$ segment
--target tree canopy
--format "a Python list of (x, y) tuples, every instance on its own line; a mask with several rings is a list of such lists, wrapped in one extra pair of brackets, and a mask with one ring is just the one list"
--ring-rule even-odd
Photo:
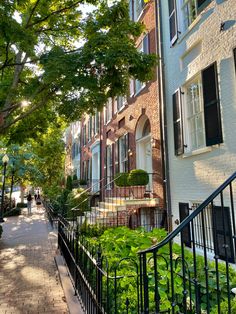
[[(144, 81), (152, 79), (153, 69), (157, 62), (157, 57), (153, 55), (147, 55), (137, 50), (136, 40), (144, 30), (143, 24), (130, 21), (127, 0), (114, 1), (110, 6), (107, 1), (86, 0), (2, 0), (0, 6), (0, 135), (11, 131), (11, 137), (19, 139), (19, 134), (23, 135), (27, 132), (39, 132), (48, 127), (51, 122), (58, 121), (56, 117), (60, 116), (69, 121), (77, 120), (85, 112), (90, 112), (97, 108), (101, 108), (106, 102), (108, 98), (127, 93), (130, 77)], [(81, 9), (81, 4), (91, 4), (96, 6), (96, 10), (84, 19)]]
[(14, 183), (16, 184), (24, 185), (39, 186), (46, 190), (54, 185), (59, 186), (61, 183), (64, 176), (64, 149), (63, 134), (64, 126), (61, 122), (60, 127), (52, 125), (47, 129), (41, 137), (36, 140), (32, 139), (28, 139), (27, 143), (15, 144), (9, 144), (6, 139), (0, 142), (0, 161), (5, 153), (9, 158), (6, 175), (7, 181), (9, 185), (12, 174), (14, 174)]

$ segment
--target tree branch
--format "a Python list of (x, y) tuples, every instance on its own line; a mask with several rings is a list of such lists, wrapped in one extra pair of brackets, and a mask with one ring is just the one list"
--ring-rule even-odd
[(80, 1), (76, 1), (76, 2), (67, 7), (62, 8), (52, 12), (43, 18), (33, 23), (27, 25), (26, 28), (28, 28), (41, 23), (42, 22), (46, 21), (49, 18), (54, 15), (56, 15), (60, 13), (65, 12), (76, 6), (80, 3), (81, 3), (81, 0)]
[(29, 23), (36, 9), (36, 8), (38, 5), (40, 1), (41, 0), (37, 0), (33, 8), (32, 9), (32, 10), (28, 18), (28, 20), (26, 24), (26, 29), (29, 25)]
[(20, 66), (24, 66), (25, 64), (29, 64), (34, 63), (40, 60), (39, 58), (32, 60), (23, 62), (15, 63), (17, 62), (13, 63), (8, 63), (4, 62), (4, 63), (0, 68), (0, 70), (2, 70), (6, 67)]
[[(15, 70), (12, 85), (10, 89), (4, 105), (3, 108), (3, 109), (7, 109), (10, 106), (12, 97), (15, 89), (19, 83), (20, 75), (23, 69), (23, 65), (17, 65), (15, 68)], [(20, 51), (19, 51), (16, 56), (16, 63), (20, 63), (24, 64), (26, 61), (28, 57), (26, 53), (24, 59), (23, 57), (23, 62), (21, 61), (22, 53), (24, 52)]]
[(5, 130), (17, 122), (23, 119), (28, 116), (32, 113), (39, 108), (44, 106), (47, 103), (48, 99), (49, 96), (54, 93), (54, 91), (49, 93), (45, 96), (45, 99), (41, 101), (41, 102), (33, 106), (27, 111), (23, 113), (19, 116), (12, 120), (11, 122), (5, 123), (1, 126), (0, 127), (0, 134), (4, 133), (4, 129)]

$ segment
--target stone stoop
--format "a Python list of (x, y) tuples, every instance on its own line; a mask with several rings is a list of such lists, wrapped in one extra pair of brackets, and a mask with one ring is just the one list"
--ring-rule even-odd
[(147, 207), (149, 207), (147, 208), (154, 207), (153, 208), (159, 205), (159, 198), (152, 198), (132, 199), (117, 198), (113, 197), (115, 198), (105, 198), (105, 202), (99, 202), (97, 207), (91, 207), (92, 210), (89, 216), (92, 220), (96, 218), (97, 223), (103, 222), (108, 219), (114, 219), (116, 218), (116, 214), (118, 214), (118, 220), (122, 216), (122, 212), (124, 215), (135, 209)]

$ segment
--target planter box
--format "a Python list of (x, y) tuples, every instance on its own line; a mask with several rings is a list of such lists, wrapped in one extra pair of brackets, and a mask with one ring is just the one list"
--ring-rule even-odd
[(116, 195), (113, 196), (121, 197), (132, 198), (139, 199), (143, 199), (145, 195), (146, 187), (147, 186), (130, 186), (126, 187), (116, 187), (115, 192)]

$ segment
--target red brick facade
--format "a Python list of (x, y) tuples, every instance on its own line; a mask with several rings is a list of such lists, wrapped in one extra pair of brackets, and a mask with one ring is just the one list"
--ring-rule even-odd
[[(164, 198), (162, 174), (161, 145), (159, 104), (158, 103), (158, 84), (156, 76), (156, 72), (154, 69), (154, 79), (146, 83), (144, 87), (139, 92), (134, 94), (127, 98), (127, 103), (120, 110), (116, 111), (116, 99), (112, 103), (112, 115), (110, 120), (106, 123), (104, 116), (104, 112), (100, 113), (100, 130), (95, 137), (93, 133), (90, 140), (88, 141), (88, 128), (90, 118), (88, 115), (82, 119), (81, 124), (81, 178), (89, 177), (92, 178), (91, 174), (93, 170), (91, 161), (92, 157), (92, 146), (97, 142), (100, 147), (100, 179), (107, 177), (106, 151), (106, 147), (112, 145), (112, 168), (111, 172), (112, 178), (117, 172), (121, 172), (117, 163), (117, 156), (118, 152), (116, 143), (123, 135), (128, 134), (128, 171), (138, 168), (137, 159), (142, 157), (137, 156), (137, 140), (139, 139), (138, 132), (142, 134), (142, 128), (138, 131), (139, 126), (142, 121), (149, 121), (150, 129), (150, 133), (148, 136), (150, 142), (149, 144), (151, 149), (152, 163), (153, 180), (152, 187), (154, 197), (159, 197), (159, 207), (164, 208)], [(145, 32), (137, 41), (137, 47), (141, 44), (144, 37), (148, 34), (149, 49), (150, 53), (156, 53), (156, 37), (155, 14), (155, 5), (154, 1), (150, 1), (145, 6), (139, 19), (145, 24), (146, 28)], [(86, 127), (86, 143), (83, 144), (83, 139)], [(106, 184), (105, 178), (102, 185)]]

